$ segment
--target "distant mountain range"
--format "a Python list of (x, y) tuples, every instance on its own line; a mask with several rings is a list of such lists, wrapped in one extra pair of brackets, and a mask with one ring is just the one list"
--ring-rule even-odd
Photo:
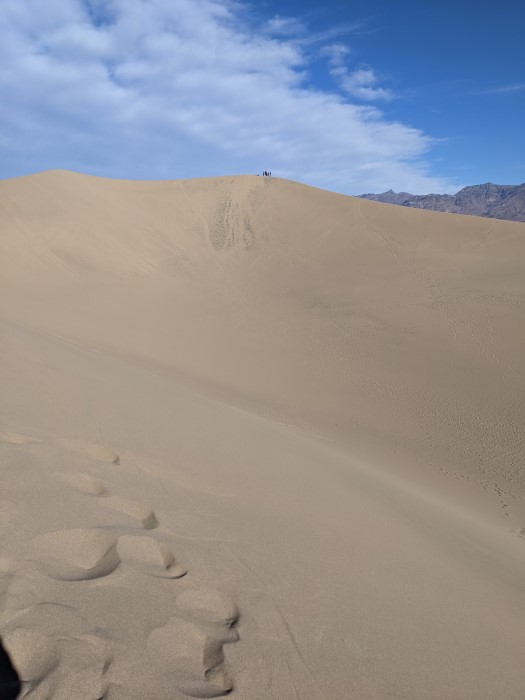
[(472, 215), (498, 219), (525, 222), (525, 183), (518, 185), (497, 185), (490, 183), (465, 187), (454, 195), (440, 194), (416, 195), (405, 192), (396, 193), (391, 190), (380, 194), (363, 194), (358, 197), (375, 201), (435, 211)]

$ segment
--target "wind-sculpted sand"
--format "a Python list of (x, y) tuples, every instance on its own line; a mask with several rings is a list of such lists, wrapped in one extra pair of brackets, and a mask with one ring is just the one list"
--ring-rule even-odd
[(53, 475), (61, 480), (66, 484), (74, 488), (83, 493), (98, 496), (104, 493), (106, 489), (103, 481), (88, 474), (78, 473), (57, 473)]
[(166, 578), (179, 578), (185, 575), (188, 571), (179, 565), (173, 553), (162, 543), (148, 537), (126, 536), (121, 536), (118, 541), (118, 551), (121, 558), (125, 563), (151, 576)]
[[(85, 496), (99, 496), (86, 502), (77, 499), (79, 521), (97, 517), (97, 511), (107, 506), (133, 517), (132, 524), (85, 528), (66, 528), (41, 534), (32, 539), (20, 560), (2, 560), (1, 579), (5, 585), (0, 590), (5, 606), (3, 617), (3, 646), (17, 670), (23, 696), (39, 698), (161, 698), (171, 687), (170, 698), (178, 688), (183, 697), (217, 697), (230, 692), (234, 684), (226, 669), (222, 644), (239, 640), (238, 634), (231, 629), (240, 617), (237, 607), (227, 596), (214, 589), (179, 590), (159, 587), (141, 580), (141, 576), (172, 580), (182, 578), (187, 572), (164, 541), (137, 533), (159, 525), (151, 510), (141, 503), (114, 496), (102, 480), (85, 473), (63, 472), (58, 475), (62, 483)], [(142, 637), (134, 643), (125, 640), (130, 628), (121, 616), (132, 615)], [(96, 581), (116, 576), (106, 590), (98, 588)], [(135, 605), (117, 611), (130, 594)], [(35, 521), (45, 519), (37, 507), (31, 514)], [(172, 616), (177, 606), (181, 608), (180, 616)], [(163, 620), (167, 623), (157, 628), (151, 626)], [(143, 668), (143, 679), (133, 677)], [(59, 440), (60, 454), (65, 441)], [(188, 616), (195, 618), (194, 624), (187, 621)], [(165, 530), (163, 537), (169, 539), (170, 533)], [(61, 498), (67, 498), (67, 492), (61, 492)], [(132, 659), (135, 669), (128, 667)]]
[(230, 696), (260, 700), (361, 699), (522, 700), (525, 690), (523, 603), (525, 499), (523, 461), (525, 321), (525, 225), (385, 206), (329, 193), (287, 181), (251, 176), (160, 183), (111, 181), (61, 171), (0, 182), (0, 697), (45, 700), (153, 700)]
[(33, 545), (35, 558), (51, 577), (61, 580), (71, 581), (98, 578), (110, 574), (118, 565), (120, 561), (116, 551), (116, 538), (110, 533), (101, 529), (74, 529), (48, 533), (35, 538)]
[(62, 439), (59, 443), (66, 448), (95, 459), (108, 462), (114, 464), (120, 464), (120, 456), (113, 451), (101, 445), (87, 441)]

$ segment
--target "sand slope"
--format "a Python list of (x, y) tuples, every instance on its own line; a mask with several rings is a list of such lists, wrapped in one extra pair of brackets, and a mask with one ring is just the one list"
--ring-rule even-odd
[(525, 225), (411, 210), (336, 195), (287, 181), (249, 176), (158, 183), (110, 181), (64, 171), (0, 182), (1, 475), (0, 634), (33, 698), (135, 698), (212, 697), (231, 691), (241, 698), (522, 698), (524, 689), (523, 650), (523, 401)]

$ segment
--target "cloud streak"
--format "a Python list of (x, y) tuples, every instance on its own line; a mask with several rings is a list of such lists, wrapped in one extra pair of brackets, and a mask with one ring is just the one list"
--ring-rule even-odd
[(271, 169), (274, 173), (343, 192), (379, 191), (390, 187), (416, 192), (450, 190), (454, 185), (431, 176), (424, 156), (434, 142), (418, 129), (388, 119), (369, 101), (387, 98), (371, 68), (338, 74), (342, 91), (333, 93), (309, 86), (310, 58), (305, 47), (288, 35), (301, 33), (301, 25), (290, 18), (275, 17), (258, 29), (253, 27), (242, 4), (225, 0), (49, 0), (44, 5), (38, 0), (3, 0), (0, 34), (0, 98), (4, 107), (0, 114), (1, 175), (5, 177), (55, 167), (69, 168), (101, 175), (138, 178), (179, 178)]
[(504, 94), (515, 93), (525, 91), (525, 82), (523, 83), (517, 83), (508, 85), (504, 85), (493, 88), (477, 91), (471, 94), (480, 95), (487, 95)]

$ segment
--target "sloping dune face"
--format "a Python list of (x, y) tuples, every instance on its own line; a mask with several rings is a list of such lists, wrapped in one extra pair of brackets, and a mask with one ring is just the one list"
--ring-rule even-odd
[(113, 181), (57, 171), (1, 183), (2, 315), (111, 350), (157, 362), (162, 367), (202, 381), (258, 410), (344, 439), (351, 438), (356, 449), (384, 448), (431, 468), (453, 470), (491, 483), (506, 480), (516, 488), (520, 482), (525, 334), (523, 315), (525, 226), (518, 224), (392, 208), (303, 186), (293, 182), (249, 176), (168, 182)]
[(0, 183), (0, 696), (65, 699), (159, 700), (225, 696), (263, 700), (381, 700), (391, 698), (494, 700), (522, 698), (525, 686), (523, 609), (525, 505), (523, 458), (525, 325), (525, 225), (415, 210), (346, 197), (283, 180), (249, 176), (166, 182), (115, 181), (56, 171)]

